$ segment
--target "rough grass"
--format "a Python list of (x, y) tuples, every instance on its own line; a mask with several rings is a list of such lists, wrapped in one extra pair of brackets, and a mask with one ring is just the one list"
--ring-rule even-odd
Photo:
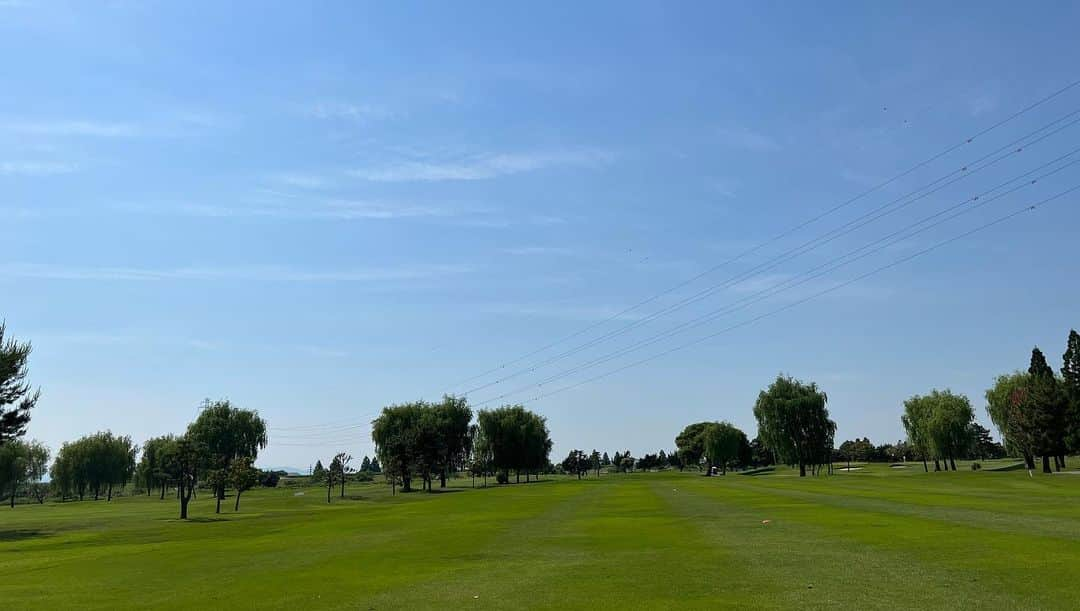
[(9, 608), (111, 608), (142, 607), (414, 609), (418, 608), (537, 609), (594, 608), (1074, 608), (1080, 593), (1080, 477), (1028, 476), (1027, 472), (981, 472), (924, 473), (919, 464), (898, 470), (883, 464), (832, 476), (800, 478), (784, 467), (754, 478), (672, 473), (604, 474), (599, 480), (553, 479), (536, 483), (472, 490), (467, 479), (453, 482), (455, 493), (392, 495), (380, 484), (353, 485), (347, 498), (326, 506), (324, 490), (271, 489), (245, 493), (238, 514), (229, 502), (216, 517), (209, 497), (193, 501), (191, 522), (176, 521), (177, 501), (125, 496), (111, 502), (56, 503), (0, 508), (0, 594)]

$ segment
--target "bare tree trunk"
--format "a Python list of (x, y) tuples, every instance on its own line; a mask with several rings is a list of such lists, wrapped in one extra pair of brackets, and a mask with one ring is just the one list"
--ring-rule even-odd
[(1035, 468), (1034, 456), (1029, 453), (1024, 453), (1024, 458), (1025, 464), (1028, 470), (1034, 470)]
[(1048, 456), (1044, 454), (1042, 457), (1042, 471), (1045, 473), (1052, 473)]
[(241, 494), (241, 490), (237, 489), (234, 507), (234, 512), (238, 511), (240, 498)]
[(923, 458), (924, 470), (924, 472), (928, 472), (928, 464), (926, 458)]
[(935, 464), (935, 472), (937, 472), (941, 471), (941, 468), (939, 459), (935, 458), (934, 460)]
[(799, 463), (800, 477), (804, 477), (806, 476), (806, 472), (805, 463), (800, 460)]
[(952, 457), (951, 455), (949, 459), (952, 472), (957, 470), (955, 460), (953, 456)]

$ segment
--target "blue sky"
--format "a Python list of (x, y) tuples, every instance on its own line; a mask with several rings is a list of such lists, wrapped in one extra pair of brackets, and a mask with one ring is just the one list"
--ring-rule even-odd
[[(0, 0), (0, 310), (12, 336), (33, 341), (32, 381), (44, 390), (29, 433), (53, 446), (100, 428), (145, 437), (184, 429), (204, 397), (227, 397), (266, 416), (273, 431), (261, 464), (306, 466), (341, 449), (371, 454), (365, 424), (383, 405), (469, 389), (460, 382), (591, 325), (737, 255), (899, 173), (1077, 80), (1076, 3), (933, 3), (864, 7), (838, 3), (557, 3), (552, 6), (384, 3), (64, 3)], [(781, 371), (819, 383), (827, 392), (840, 439), (868, 435), (877, 443), (902, 437), (898, 419), (903, 398), (938, 387), (968, 393), (985, 424), (982, 394), (996, 374), (1024, 366), (1035, 343), (1057, 364), (1070, 326), (1078, 326), (1075, 251), (1078, 198), (1074, 194), (925, 256), (679, 352), (528, 404), (548, 417), (559, 457), (572, 447), (641, 452), (669, 448), (683, 424), (724, 418), (752, 432), (755, 395)], [(543, 379), (756, 293), (1065, 154), (1080, 144), (1080, 126), (1069, 126), (890, 215), (762, 273), (753, 267), (954, 171), (1080, 108), (1078, 86), (823, 219), (615, 320), (499, 371), (531, 366), (748, 270), (746, 281), (569, 356), (469, 395), (476, 404)], [(505, 398), (524, 402), (775, 309), (1080, 183), (1080, 165), (1057, 174), (828, 275), (631, 354)]]

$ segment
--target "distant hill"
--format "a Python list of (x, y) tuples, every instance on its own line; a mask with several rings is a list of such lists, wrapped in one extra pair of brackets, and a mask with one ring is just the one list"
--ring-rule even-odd
[(267, 471), (283, 471), (290, 475), (306, 475), (308, 470), (305, 468), (300, 468), (285, 466), (271, 466), (267, 467), (258, 467)]

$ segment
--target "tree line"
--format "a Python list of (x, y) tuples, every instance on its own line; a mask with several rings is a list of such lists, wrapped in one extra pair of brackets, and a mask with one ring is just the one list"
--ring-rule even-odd
[(463, 397), (445, 396), (436, 404), (423, 401), (387, 406), (373, 422), (371, 436), (385, 477), (395, 493), (399, 485), (404, 492), (412, 491), (414, 479), (421, 480), (421, 488), (430, 491), (434, 480), (438, 478), (440, 487), (445, 487), (447, 479), (453, 473), (468, 471), (475, 477), (494, 475), (499, 483), (508, 483), (510, 470), (518, 483), (523, 473), (527, 483), (531, 476), (547, 470), (552, 443), (545, 418), (518, 405), (479, 411), (473, 423), (473, 412)]

